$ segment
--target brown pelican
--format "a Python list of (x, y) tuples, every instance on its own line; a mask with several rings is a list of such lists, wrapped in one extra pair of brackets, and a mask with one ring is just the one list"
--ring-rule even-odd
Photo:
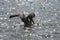
[(33, 18), (35, 17), (35, 13), (33, 12), (32, 12), (26, 17), (24, 13), (12, 15), (8, 18), (19, 17), (21, 17), (19, 18), (23, 21), (21, 22), (24, 22), (24, 27), (31, 27), (32, 24), (34, 24)]

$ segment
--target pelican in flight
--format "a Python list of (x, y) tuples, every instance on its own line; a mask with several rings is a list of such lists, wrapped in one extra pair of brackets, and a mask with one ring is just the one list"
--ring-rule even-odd
[(20, 17), (21, 21), (24, 22), (24, 27), (30, 27), (33, 26), (31, 25), (35, 23), (34, 22), (33, 18), (35, 17), (35, 13), (33, 12), (32, 12), (26, 17), (24, 13), (17, 14), (13, 15), (10, 15), (9, 18), (18, 17)]

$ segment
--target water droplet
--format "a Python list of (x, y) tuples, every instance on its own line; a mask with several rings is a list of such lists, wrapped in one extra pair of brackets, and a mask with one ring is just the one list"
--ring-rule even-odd
[(6, 1), (8, 0), (3, 0)]
[(1, 24), (2, 27), (4, 24)]
[(0, 37), (3, 37), (3, 35), (0, 35)]
[(8, 18), (3, 18), (6, 19)]
[(23, 2), (21, 4), (19, 3), (16, 5), (20, 6), (26, 4)]
[(9, 27), (10, 26), (7, 26), (7, 30)]
[(44, 21), (45, 24), (47, 21)]
[(32, 34), (33, 33), (30, 33), (30, 37)]
[(14, 28), (14, 26), (11, 27)]
[(3, 10), (5, 8), (0, 8)]
[(37, 26), (37, 24), (33, 24), (36, 26)]
[(35, 0), (28, 0), (29, 2), (33, 2)]
[(54, 29), (53, 31), (55, 32), (57, 30)]
[(55, 36), (51, 35), (51, 39), (52, 38)]
[(2, 21), (3, 19), (4, 18), (0, 18)]
[(7, 15), (9, 14), (11, 13), (7, 13)]
[(57, 16), (57, 13), (55, 13), (55, 16)]
[(49, 18), (48, 22), (51, 21)]
[(30, 9), (35, 9), (33, 7)]
[(14, 9), (17, 9), (13, 7), (12, 9), (16, 10)]
[(39, 27), (40, 30), (42, 27)]
[(10, 22), (12, 20), (7, 20)]

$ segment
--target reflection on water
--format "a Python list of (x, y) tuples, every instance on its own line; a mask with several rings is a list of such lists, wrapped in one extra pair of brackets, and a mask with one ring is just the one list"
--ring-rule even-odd
[[(0, 40), (60, 40), (60, 1), (58, 0), (0, 0)], [(35, 23), (36, 24), (32, 25), (32, 28), (27, 28), (26, 30), (22, 29), (24, 28), (23, 23), (20, 19), (21, 18), (16, 17), (11, 19), (9, 19), (9, 16), (13, 14), (17, 14), (21, 12), (23, 12), (27, 15), (31, 12), (35, 12), (36, 16), (34, 19)]]

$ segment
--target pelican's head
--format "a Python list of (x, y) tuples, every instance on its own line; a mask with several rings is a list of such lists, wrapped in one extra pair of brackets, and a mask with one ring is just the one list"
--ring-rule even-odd
[(35, 13), (33, 12), (30, 13), (30, 14), (32, 18), (35, 17)]

